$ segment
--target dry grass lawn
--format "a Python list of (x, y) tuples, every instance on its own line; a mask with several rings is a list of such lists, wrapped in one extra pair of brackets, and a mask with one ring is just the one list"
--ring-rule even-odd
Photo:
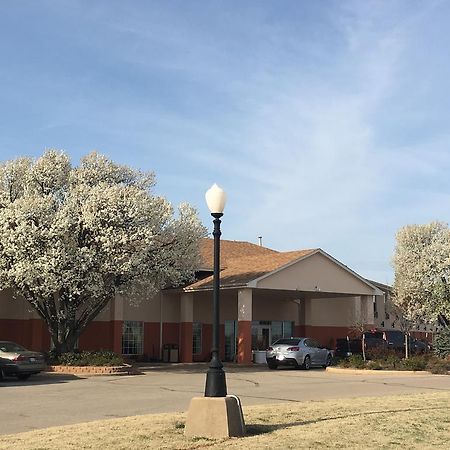
[(428, 394), (321, 401), (246, 407), (244, 413), (247, 429), (247, 436), (243, 438), (223, 439), (185, 438), (183, 434), (185, 415), (180, 413), (139, 416), (50, 428), (0, 437), (0, 449), (135, 449), (207, 449), (243, 448), (248, 449), (331, 448), (380, 449), (403, 448), (414, 449), (449, 448), (450, 436), (450, 391)]

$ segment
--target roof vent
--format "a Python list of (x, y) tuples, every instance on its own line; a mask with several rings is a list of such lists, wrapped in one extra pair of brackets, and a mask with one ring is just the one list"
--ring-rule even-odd
[(262, 236), (258, 236), (259, 246), (263, 247), (262, 246)]

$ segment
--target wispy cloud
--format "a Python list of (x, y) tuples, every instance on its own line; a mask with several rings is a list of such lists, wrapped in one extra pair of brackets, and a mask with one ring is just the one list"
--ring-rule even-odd
[(0, 17), (0, 53), (5, 63), (0, 71), (0, 101), (3, 106), (0, 149), (7, 159), (20, 151), (40, 153), (44, 147), (63, 147), (76, 159), (93, 147), (124, 163), (155, 170), (159, 182), (156, 190), (176, 203), (185, 199), (198, 206), (206, 223), (210, 219), (203, 205), (203, 192), (216, 180), (230, 193), (224, 221), (224, 238), (252, 240), (263, 234), (265, 244), (282, 250), (320, 246), (362, 274), (386, 282), (391, 275), (389, 264), (396, 229), (410, 221), (450, 220), (450, 215), (442, 205), (448, 203), (450, 158), (448, 125), (450, 65), (447, 60), (449, 9), (445, 2), (393, 1), (285, 2), (282, 9), (277, 2), (241, 2), (234, 4), (161, 2), (133, 5), (117, 1), (76, 2), (25, 8), (16, 6)]

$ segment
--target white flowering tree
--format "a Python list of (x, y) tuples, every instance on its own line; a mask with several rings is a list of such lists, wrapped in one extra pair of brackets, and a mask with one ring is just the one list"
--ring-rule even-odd
[(116, 164), (98, 153), (91, 153), (83, 159), (78, 167), (74, 167), (65, 153), (47, 150), (39, 159), (21, 158), (0, 164), (0, 289), (10, 288), (27, 301), (47, 324), (57, 353), (73, 350), (77, 339), (86, 327), (118, 293), (133, 297), (137, 293), (145, 292), (151, 295), (156, 289), (178, 285), (192, 278), (199, 256), (199, 239), (206, 234), (194, 209), (188, 205), (181, 205), (176, 216), (168, 200), (152, 194), (154, 175)]
[(393, 261), (395, 276), (393, 301), (409, 321), (418, 322), (422, 320), (429, 323), (436, 321), (439, 315), (450, 317), (450, 231), (447, 224), (440, 222), (434, 222), (424, 225), (410, 225), (403, 228), (397, 233), (397, 241)]

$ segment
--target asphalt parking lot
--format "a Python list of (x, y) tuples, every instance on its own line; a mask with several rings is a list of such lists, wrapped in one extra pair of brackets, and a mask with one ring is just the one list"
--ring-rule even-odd
[[(0, 382), (0, 434), (8, 434), (52, 426), (83, 422), (94, 420), (152, 413), (186, 411), (192, 397), (203, 395), (207, 364), (187, 364), (161, 365), (141, 367), (141, 375), (102, 376), (88, 377), (42, 373), (24, 382), (10, 378)], [(321, 369), (306, 371), (284, 368), (272, 372), (265, 365), (248, 367), (226, 366), (228, 393), (239, 396), (245, 409), (246, 405), (286, 402), (297, 402), (335, 398), (405, 394), (450, 390), (450, 376), (423, 374), (408, 375), (398, 374), (392, 375), (379, 372), (374, 374), (346, 374), (331, 373)]]

